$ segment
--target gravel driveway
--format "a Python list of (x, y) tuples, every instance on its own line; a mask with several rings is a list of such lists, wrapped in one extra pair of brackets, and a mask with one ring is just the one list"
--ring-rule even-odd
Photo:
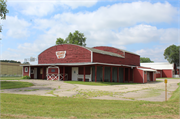
[[(75, 84), (71, 84), (65, 83), (62, 81), (54, 81), (40, 80), (36, 80), (30, 79), (32, 80), (20, 80), (20, 81), (33, 83), (34, 85), (35, 86), (25, 88), (9, 89), (7, 89), (1, 90), (1, 93), (5, 93), (24, 94), (31, 95), (52, 96), (57, 96), (64, 97), (62, 96), (72, 97), (72, 96), (76, 98), (77, 96), (83, 97), (86, 93), (86, 97), (83, 98), (95, 99), (114, 100), (136, 100), (157, 101), (164, 101), (165, 99), (165, 93), (164, 89), (165, 89), (164, 79), (157, 79), (163, 81), (161, 82), (153, 82), (142, 84), (134, 84), (122, 85), (102, 86), (94, 86)], [(176, 90), (178, 87), (177, 83), (179, 83), (180, 79), (168, 79), (168, 96), (167, 94), (168, 100), (171, 96), (172, 92)], [(12, 80), (15, 81), (19, 81), (17, 80)]]

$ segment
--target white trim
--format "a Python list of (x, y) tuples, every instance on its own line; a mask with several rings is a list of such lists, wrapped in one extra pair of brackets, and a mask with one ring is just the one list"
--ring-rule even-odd
[(91, 64), (93, 61), (93, 52), (91, 50)]
[(145, 71), (151, 71), (156, 72), (156, 70), (150, 69), (138, 68), (139, 69)]
[(29, 67), (31, 66), (26, 67), (28, 66), (25, 67), (25, 72), (28, 72), (28, 67)]
[(64, 66), (64, 65), (69, 66), (77, 66), (90, 65), (99, 65), (97, 64), (104, 65), (117, 66), (121, 66), (132, 67), (136, 67), (138, 66), (126, 65), (120, 64), (116, 64), (102, 63), (97, 62), (91, 63), (92, 62), (88, 62), (86, 63), (63, 63), (49, 64), (45, 64), (31, 65), (19, 65), (22, 66), (43, 66), (52, 65), (50, 66), (54, 65), (53, 66), (57, 65)]

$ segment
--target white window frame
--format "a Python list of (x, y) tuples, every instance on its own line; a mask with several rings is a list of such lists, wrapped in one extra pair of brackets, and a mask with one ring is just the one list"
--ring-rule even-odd
[(25, 67), (25, 72), (28, 72), (28, 67)]

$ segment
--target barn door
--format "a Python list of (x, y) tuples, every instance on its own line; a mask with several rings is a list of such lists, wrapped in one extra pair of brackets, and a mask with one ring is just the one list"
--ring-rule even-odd
[(78, 76), (78, 67), (72, 67), (72, 81), (77, 81), (78, 79), (77, 80)]
[(151, 73), (147, 72), (147, 81), (150, 81), (150, 74)]

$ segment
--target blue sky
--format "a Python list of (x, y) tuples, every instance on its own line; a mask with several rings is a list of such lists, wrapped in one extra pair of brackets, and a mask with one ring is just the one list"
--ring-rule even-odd
[(104, 0), (51, 0), (51, 2), (47, 0), (8, 0), (7, 4), (9, 12), (7, 16), (6, 20), (1, 20), (0, 23), (3, 28), (2, 34), (0, 36), (3, 39), (0, 41), (1, 59), (16, 60), (23, 62), (25, 58), (36, 57), (44, 50), (54, 45), (57, 38), (66, 38), (70, 32), (77, 30), (84, 34), (87, 39), (86, 41), (87, 47), (102, 46), (110, 46), (122, 49), (136, 53), (143, 57), (149, 57), (152, 61), (159, 62), (166, 62), (163, 55), (165, 48), (173, 44), (180, 45), (179, 30), (179, 4), (180, 4), (179, 0)]

